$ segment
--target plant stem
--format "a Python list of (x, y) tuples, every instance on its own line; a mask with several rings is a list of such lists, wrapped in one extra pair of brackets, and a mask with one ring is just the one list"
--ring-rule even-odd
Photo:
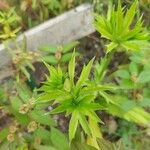
[(102, 60), (102, 68), (100, 72), (99, 73), (99, 81), (101, 82), (103, 79), (106, 72), (107, 68), (109, 64), (112, 59), (114, 52), (115, 51), (112, 51), (107, 54), (105, 56)]

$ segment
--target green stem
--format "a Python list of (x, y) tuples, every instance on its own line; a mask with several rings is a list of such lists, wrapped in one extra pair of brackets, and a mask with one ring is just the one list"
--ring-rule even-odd
[(102, 67), (102, 68), (100, 72), (99, 73), (99, 81), (100, 83), (103, 79), (109, 64), (112, 59), (114, 52), (115, 51), (112, 51), (107, 54), (105, 56), (102, 60), (101, 62), (102, 64), (101, 63)]

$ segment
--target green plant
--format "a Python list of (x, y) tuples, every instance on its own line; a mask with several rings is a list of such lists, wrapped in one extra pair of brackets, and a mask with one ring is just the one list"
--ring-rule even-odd
[[(46, 106), (47, 105), (39, 104), (35, 105), (36, 101), (35, 102), (36, 93), (32, 94), (30, 90), (26, 86), (21, 84), (22, 83), (16, 84), (15, 85), (16, 93), (11, 95), (9, 95), (9, 98), (6, 105), (3, 106), (3, 109), (7, 110), (8, 114), (11, 114), (13, 119), (10, 124), (1, 131), (0, 132), (0, 141), (2, 142), (0, 146), (0, 149), (3, 149), (4, 146), (7, 149), (16, 150), (16, 146), (19, 149), (23, 148), (26, 149), (31, 149), (39, 147), (41, 147), (41, 149), (45, 147), (50, 148), (54, 147), (57, 145), (54, 142), (55, 136), (61, 136), (63, 142), (66, 143), (65, 136), (61, 132), (56, 129), (54, 129), (55, 123), (50, 116), (44, 115), (43, 116), (44, 111), (43, 110)], [(52, 128), (51, 133), (49, 129), (45, 129), (45, 126), (50, 127)], [(52, 143), (54, 143), (54, 144), (55, 145), (51, 144), (50, 139), (52, 139)], [(45, 146), (42, 146), (41, 142), (45, 144)], [(51, 137), (49, 140), (49, 136)]]
[[(78, 44), (78, 42), (74, 41), (76, 42), (67, 43), (69, 44), (64, 44), (63, 46), (59, 46), (45, 45), (40, 47), (39, 50), (40, 50), (47, 53), (46, 54), (46, 55), (40, 58), (41, 59), (45, 62), (53, 65), (64, 63), (68, 62), (71, 58), (72, 54), (71, 50), (77, 46)], [(75, 52), (75, 55), (77, 56), (80, 54), (77, 52)]]
[(61, 9), (61, 2), (58, 0), (52, 0), (54, 1), (48, 0), (42, 0), (43, 5), (45, 5), (48, 9), (49, 11), (55, 14), (58, 14)]
[[(6, 104), (2, 102), (2, 107), (0, 107), (0, 113), (2, 109), (3, 111), (7, 117), (8, 120), (11, 113), (11, 119), (9, 123), (5, 125), (5, 129), (4, 127), (0, 132), (0, 149), (8, 149), (12, 150), (27, 149), (34, 149), (39, 150), (43, 149), (64, 150), (73, 150), (80, 149), (81, 147), (86, 150), (86, 149), (91, 150), (95, 150), (95, 149), (87, 145), (82, 141), (78, 139), (78, 142), (74, 141), (69, 148), (69, 144), (68, 137), (63, 133), (57, 129), (57, 125), (56, 121), (52, 118), (53, 117), (45, 114), (47, 113), (46, 109), (50, 105), (47, 103), (37, 103), (36, 99), (37, 95), (35, 91), (32, 93), (29, 88), (25, 85), (21, 83), (14, 83), (12, 88), (11, 86), (11, 90), (15, 90), (15, 93), (9, 93), (9, 97), (7, 100), (7, 104)], [(6, 91), (7, 93), (8, 95), (8, 91)], [(1, 103), (1, 98), (0, 101)]]
[(149, 76), (145, 76), (145, 71), (143, 72), (144, 71), (140, 71), (140, 69), (138, 65), (136, 63), (132, 62), (128, 65), (128, 68), (121, 69), (121, 68), (116, 72), (116, 76), (120, 77), (122, 79), (120, 85), (126, 86), (130, 88), (141, 88), (142, 84), (144, 84), (148, 82), (149, 82)]
[(32, 52), (27, 50), (26, 40), (25, 36), (21, 46), (17, 44), (19, 43), (15, 42), (15, 48), (13, 49), (7, 44), (9, 43), (5, 43), (5, 46), (9, 53), (12, 59), (13, 67), (13, 68), (15, 72), (15, 74), (17, 78), (18, 81), (20, 77), (19, 77), (22, 73), (26, 76), (28, 80), (30, 79), (30, 75), (28, 71), (28, 69), (30, 69), (34, 71), (34, 66), (32, 65), (32, 61), (37, 59), (40, 55), (36, 52)]
[[(43, 149), (62, 150), (101, 150), (106, 149), (119, 150), (132, 148), (136, 149), (143, 148), (143, 143), (139, 140), (135, 141), (137, 134), (143, 135), (141, 132), (148, 134), (148, 127), (150, 120), (150, 114), (144, 109), (150, 106), (149, 100), (150, 94), (149, 90), (150, 84), (149, 71), (150, 67), (149, 56), (149, 51), (148, 32), (142, 26), (142, 19), (137, 17), (140, 21), (134, 22), (134, 17), (136, 13), (137, 1), (133, 2), (132, 6), (126, 11), (121, 5), (121, 1), (119, 1), (117, 10), (110, 5), (107, 18), (96, 15), (95, 25), (98, 32), (111, 41), (111, 43), (108, 47), (106, 55), (98, 62), (94, 62), (94, 58), (86, 65), (84, 65), (80, 74), (76, 73), (76, 64), (75, 57), (78, 53), (71, 53), (71, 49), (78, 43), (74, 42), (59, 47), (55, 46), (41, 46), (41, 50), (48, 53), (42, 57), (49, 72), (47, 79), (39, 89), (32, 91), (27, 86), (24, 79), (16, 80), (18, 78), (12, 78), (13, 82), (9, 85), (0, 89), (0, 111), (6, 116), (8, 121), (0, 132), (0, 149), (21, 150), (34, 149), (39, 150)], [(32, 63), (35, 55), (39, 57), (39, 54), (27, 52), (26, 43), (25, 41), (22, 46), (15, 45), (15, 49), (13, 50), (7, 46), (11, 54), (16, 72), (16, 74), (22, 77), (26, 76), (30, 80), (30, 75), (27, 68), (34, 70)], [(105, 117), (103, 113), (113, 116), (117, 116), (114, 119), (118, 126), (114, 133), (110, 133), (109, 130), (105, 133), (112, 134), (122, 139), (113, 143), (103, 139), (103, 135), (101, 125), (105, 123)], [(120, 47), (124, 47), (126, 50), (130, 49), (139, 51), (132, 51), (128, 53), (129, 57), (125, 65), (118, 66), (113, 73), (109, 70), (109, 65), (113, 58), (114, 54)], [(61, 132), (57, 121), (52, 118), (65, 114), (67, 119), (70, 120), (66, 126), (69, 124), (68, 134)], [(64, 62), (69, 62), (67, 72)], [(143, 140), (147, 143), (148, 139), (144, 134)], [(5, 120), (0, 118), (0, 123)], [(112, 35), (110, 39), (108, 35)], [(26, 2), (32, 2), (29, 0)], [(135, 122), (138, 126), (134, 124)]]
[(4, 11), (0, 11), (0, 26), (2, 29), (2, 31), (0, 31), (0, 39), (5, 40), (9, 38), (13, 38), (16, 37), (16, 32), (17, 34), (20, 30), (22, 28), (17, 26), (20, 25), (17, 23), (19, 23), (21, 19), (17, 14), (14, 8), (11, 8), (11, 9)]
[(51, 15), (55, 15), (59, 13), (60, 13), (61, 9), (61, 6), (60, 1), (56, 0), (27, 0), (23, 0), (22, 2), (21, 0), (20, 7), (20, 12), (22, 13), (22, 17), (25, 18), (26, 18), (27, 22), (23, 22), (28, 25), (26, 26), (32, 27), (39, 23), (44, 21), (48, 19)]
[(116, 135), (120, 136), (121, 137), (124, 144), (124, 149), (134, 149), (135, 147), (132, 140), (133, 140), (132, 137), (137, 135), (141, 133), (139, 132), (143, 132), (142, 131), (138, 131), (138, 128), (134, 123), (128, 122), (124, 120), (122, 122), (120, 119), (119, 124), (120, 128), (116, 131)]
[(144, 106), (150, 106), (149, 101), (149, 88), (150, 74), (149, 67), (150, 69), (149, 54), (150, 53), (149, 49), (145, 49), (141, 51), (137, 51), (131, 54), (130, 59), (131, 62), (130, 63), (125, 65), (126, 66), (120, 66), (119, 68), (114, 74), (117, 80), (117, 81), (120, 85), (121, 86), (127, 87), (128, 89), (127, 91), (130, 93), (129, 96), (132, 99), (136, 101), (139, 105)]
[(43, 1), (37, 0), (23, 0), (22, 2), (21, 0), (20, 7), (20, 12), (22, 15), (22, 19), (23, 17), (24, 23), (23, 21), (25, 28), (30, 28), (44, 21), (45, 19), (46, 21), (49, 17), (49, 11), (47, 7), (41, 2)]
[[(107, 50), (107, 53), (105, 57), (101, 59), (101, 61), (96, 63), (94, 67), (94, 74), (91, 74), (90, 80), (88, 77), (93, 63), (93, 59), (85, 66), (83, 68), (79, 78), (77, 80), (75, 77), (75, 54), (73, 54), (68, 66), (68, 73), (64, 73), (60, 67), (55, 68), (46, 64), (50, 74), (47, 78), (47, 80), (44, 84), (39, 90), (43, 92), (38, 100), (47, 101), (51, 101), (51, 104), (55, 106), (56, 104), (56, 108), (50, 112), (50, 114), (66, 112), (66, 115), (71, 117), (69, 124), (69, 137), (70, 143), (74, 139), (79, 123), (87, 136), (87, 143), (97, 148), (97, 149), (101, 149), (97, 138), (102, 138), (101, 131), (100, 133), (99, 123), (103, 123), (102, 122), (99, 117), (96, 113), (96, 110), (103, 110), (110, 114), (127, 120), (142, 125), (147, 126), (150, 120), (150, 116), (141, 106), (134, 102), (130, 96), (126, 91), (131, 90), (135, 91), (135, 77), (133, 81), (132, 75), (138, 74), (138, 66), (132, 62), (129, 66), (130, 73), (122, 74), (124, 76), (128, 74), (133, 83), (132, 87), (128, 88), (124, 85), (119, 84), (119, 87), (110, 80), (106, 81), (106, 75), (108, 66), (112, 58), (116, 48), (119, 46), (122, 46), (126, 49), (141, 50), (141, 47), (138, 46), (144, 43), (143, 48), (148, 48), (149, 44), (147, 40), (148, 38), (148, 33), (145, 31), (143, 31), (141, 17), (134, 27), (130, 28), (136, 11), (137, 1), (134, 2), (129, 10), (127, 10), (125, 17), (121, 6), (121, 2), (119, 1), (118, 7), (117, 11), (109, 9), (108, 18), (103, 17), (96, 15), (96, 19), (95, 24), (97, 30), (106, 38), (110, 39), (113, 43), (110, 44)], [(142, 89), (142, 84), (150, 81), (147, 79), (144, 83), (141, 79), (140, 86), (137, 87)], [(117, 70), (118, 74), (122, 70)], [(110, 81), (111, 84), (106, 82)]]
[[(68, 116), (69, 115), (71, 114), (72, 116), (70, 121), (69, 130), (69, 137), (70, 141), (74, 138), (76, 130), (77, 130), (78, 123), (80, 123), (82, 127), (87, 134), (91, 134), (91, 131), (88, 125), (86, 118), (87, 115), (97, 122), (101, 122), (93, 111), (101, 107), (97, 104), (93, 102), (95, 96), (95, 92), (96, 90), (91, 91), (93, 92), (89, 92), (92, 87), (86, 83), (86, 80), (88, 80), (88, 76), (90, 72), (92, 66), (93, 60), (90, 61), (88, 65), (83, 68), (81, 75), (79, 79), (76, 84), (74, 83), (75, 69), (75, 56), (73, 55), (68, 68), (68, 73), (69, 79), (66, 75), (66, 73), (65, 72), (64, 74), (59, 66), (56, 70), (54, 67), (50, 66), (47, 65), (48, 68), (50, 73), (50, 77), (47, 80), (49, 81), (45, 82), (45, 85), (40, 89), (45, 92), (44, 93), (40, 99), (44, 100), (43, 99), (43, 98), (46, 100), (51, 101), (55, 98), (55, 103), (61, 104), (50, 113), (55, 113), (66, 112)], [(85, 111), (88, 107), (89, 112)]]
[(125, 48), (127, 50), (136, 50), (143, 49), (143, 48), (147, 42), (148, 37), (149, 39), (148, 32), (143, 27), (143, 25), (142, 16), (138, 18), (138, 20), (135, 24), (134, 22), (134, 18), (135, 18), (138, 1), (136, 0), (135, 0), (130, 8), (130, 9), (125, 12), (124, 8), (121, 7), (121, 1), (119, 0), (117, 10), (115, 10), (115, 7), (111, 5), (113, 4), (110, 1), (110, 3), (107, 14), (107, 17), (105, 17), (101, 15), (95, 15), (95, 20), (94, 24), (97, 31), (101, 33), (102, 37), (103, 37), (109, 40), (111, 43), (107, 45), (107, 52), (112, 51), (114, 48), (121, 47)]
[[(112, 91), (119, 88), (115, 86), (95, 83), (94, 80), (89, 80), (88, 77), (92, 66), (93, 60), (90, 61), (87, 66), (84, 66), (80, 76), (76, 83), (74, 82), (75, 72), (75, 56), (73, 55), (68, 67), (68, 75), (62, 72), (62, 70), (59, 66), (56, 70), (54, 67), (46, 65), (50, 73), (50, 77), (47, 77), (47, 81), (44, 84), (40, 90), (43, 91), (42, 95), (40, 96), (40, 100), (50, 101), (54, 100), (53, 104), (60, 104), (55, 109), (50, 112), (51, 114), (65, 112), (67, 116), (71, 114), (71, 119), (69, 125), (69, 136), (70, 142), (74, 138), (76, 130), (78, 126), (78, 123), (80, 123), (85, 133), (91, 137), (95, 137), (97, 134), (95, 133), (101, 131), (93, 131), (89, 126), (97, 126), (99, 122), (103, 123), (96, 114), (95, 111), (103, 109), (112, 114), (137, 123), (147, 124), (150, 118), (149, 114), (145, 112), (142, 108), (138, 107), (130, 107), (130, 109), (123, 106), (123, 103), (127, 103), (129, 100), (124, 99), (124, 102), (122, 98), (123, 97), (115, 96), (115, 100), (113, 95), (107, 93), (107, 91)], [(93, 123), (88, 123), (88, 121)], [(88, 117), (88, 120), (85, 118)]]

